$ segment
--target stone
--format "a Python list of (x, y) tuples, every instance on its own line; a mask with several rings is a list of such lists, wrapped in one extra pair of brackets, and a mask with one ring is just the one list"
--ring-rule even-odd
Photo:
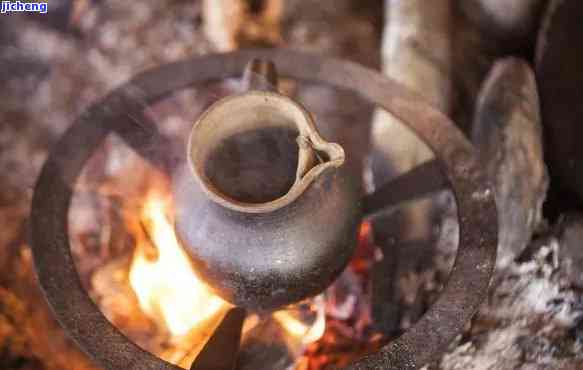
[(537, 91), (533, 72), (526, 62), (515, 58), (507, 58), (496, 63), (492, 69), (483, 86), (478, 101), (472, 129), (472, 141), (479, 151), (485, 170), (493, 182), (498, 210), (499, 233), (498, 266), (505, 266), (510, 262), (527, 246), (534, 232), (542, 221), (541, 207), (546, 195), (548, 184), (547, 172), (543, 159), (542, 132)]

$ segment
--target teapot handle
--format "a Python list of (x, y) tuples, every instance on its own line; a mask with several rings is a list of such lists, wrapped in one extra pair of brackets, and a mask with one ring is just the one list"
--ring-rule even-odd
[(244, 91), (257, 90), (261, 91), (278, 92), (278, 76), (276, 68), (272, 61), (263, 59), (253, 59), (246, 65), (242, 80), (242, 84)]

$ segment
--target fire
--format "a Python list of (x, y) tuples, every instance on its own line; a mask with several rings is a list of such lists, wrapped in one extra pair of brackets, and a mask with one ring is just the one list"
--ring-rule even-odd
[[(212, 293), (196, 274), (187, 255), (180, 245), (175, 234), (171, 217), (172, 205), (169, 193), (158, 190), (147, 194), (139, 217), (142, 230), (137, 235), (138, 240), (129, 271), (129, 282), (136, 295), (141, 310), (169, 333), (173, 349), (158, 355), (166, 360), (185, 368), (195, 359), (232, 305)], [(307, 345), (317, 340), (323, 335), (325, 328), (325, 319), (323, 299), (320, 295), (308, 305), (311, 316), (297, 307), (292, 307), (272, 313), (271, 319), (285, 334), (285, 343), (290, 352), (299, 355)], [(246, 319), (243, 330), (243, 336), (258, 325), (260, 320), (258, 314), (250, 314)]]
[(273, 318), (281, 325), (288, 335), (292, 336), (299, 340), (303, 345), (307, 345), (320, 339), (323, 335), (325, 331), (325, 318), (323, 296), (319, 296), (314, 299), (314, 302), (312, 309), (316, 311), (315, 320), (309, 325), (308, 325), (295, 315), (295, 311), (291, 309), (278, 311), (273, 313)]
[(142, 243), (137, 246), (130, 270), (129, 277), (130, 283), (137, 296), (141, 308), (146, 314), (163, 321), (165, 325), (172, 335), (181, 336), (206, 323), (213, 318), (222, 317), (230, 305), (209, 291), (196, 275), (187, 256), (178, 243), (173, 227), (167, 212), (169, 205), (169, 200), (157, 194), (153, 193), (147, 196), (141, 217), (157, 250), (157, 258), (148, 257), (148, 247)]

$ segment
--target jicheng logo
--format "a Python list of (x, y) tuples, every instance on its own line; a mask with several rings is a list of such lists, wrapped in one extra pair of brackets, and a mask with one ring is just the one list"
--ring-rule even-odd
[(15, 12), (33, 12), (37, 13), (46, 14), (48, 10), (48, 3), (33, 2), (9, 1), (0, 1), (0, 14)]

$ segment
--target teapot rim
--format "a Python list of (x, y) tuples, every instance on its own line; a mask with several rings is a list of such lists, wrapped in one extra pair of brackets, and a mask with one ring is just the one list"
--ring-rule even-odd
[[(314, 120), (309, 111), (298, 102), (285, 95), (276, 92), (259, 90), (251, 90), (246, 92), (227, 96), (212, 104), (197, 120), (193, 126), (188, 139), (187, 150), (187, 160), (190, 171), (206, 195), (211, 200), (222, 206), (232, 210), (247, 213), (265, 213), (272, 212), (285, 207), (297, 200), (317, 178), (327, 171), (342, 166), (345, 161), (345, 150), (338, 144), (325, 141), (318, 131)], [(280, 197), (263, 203), (254, 203), (244, 202), (233, 198), (224, 193), (203, 174), (197, 152), (197, 136), (200, 132), (202, 127), (209, 122), (209, 116), (221, 109), (228, 109), (229, 105), (239, 103), (243, 100), (252, 105), (257, 98), (261, 98), (261, 102), (277, 109), (295, 110), (295, 117), (300, 119), (292, 120), (298, 132), (298, 141), (299, 150), (298, 167), (295, 181), (288, 191)], [(328, 160), (315, 164), (310, 169), (306, 169), (308, 159), (306, 153), (315, 152), (327, 154)]]

